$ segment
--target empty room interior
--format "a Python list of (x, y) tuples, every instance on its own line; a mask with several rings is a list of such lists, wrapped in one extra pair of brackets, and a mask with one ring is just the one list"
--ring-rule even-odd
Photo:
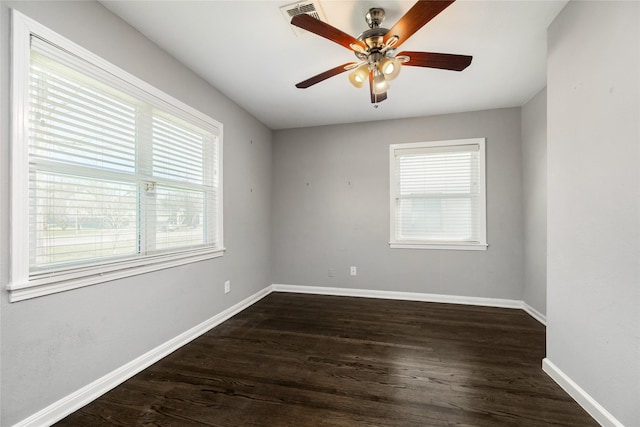
[(164, 425), (169, 426), (640, 426), (640, 2), (634, 1), (285, 1), (0, 1), (0, 284), (0, 426)]

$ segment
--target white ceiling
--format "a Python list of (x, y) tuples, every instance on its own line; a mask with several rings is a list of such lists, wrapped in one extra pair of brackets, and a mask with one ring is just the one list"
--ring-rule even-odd
[[(296, 83), (341, 64), (357, 60), (350, 50), (314, 34), (295, 35), (278, 8), (294, 1), (120, 1), (102, 0), (104, 5), (272, 129), (276, 129), (410, 117), (517, 106), (526, 102), (546, 85), (546, 29), (567, 2), (563, 0), (532, 1), (458, 0), (416, 33), (398, 49), (473, 55), (473, 62), (466, 70), (459, 72), (405, 66), (397, 79), (392, 82), (387, 99), (375, 110), (369, 100), (368, 88), (356, 89), (348, 81), (347, 72), (305, 89), (296, 89)], [(363, 18), (370, 7), (383, 7), (387, 14), (383, 27), (390, 28), (413, 5), (414, 1), (351, 1), (321, 0), (320, 4), (329, 24), (355, 37), (368, 28)]]

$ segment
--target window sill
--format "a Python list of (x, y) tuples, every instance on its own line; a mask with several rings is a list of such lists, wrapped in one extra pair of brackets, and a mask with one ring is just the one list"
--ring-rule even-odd
[(456, 250), (479, 251), (486, 251), (488, 246), (486, 243), (454, 243), (450, 242), (436, 243), (431, 242), (427, 243), (415, 243), (393, 242), (389, 243), (391, 249), (419, 249), (442, 250)]
[(214, 249), (209, 248), (201, 250), (184, 252), (167, 255), (147, 257), (131, 261), (113, 264), (108, 266), (74, 270), (60, 274), (53, 274), (40, 278), (11, 283), (7, 287), (10, 302), (15, 302), (52, 294), (142, 274), (223, 256), (225, 249)]

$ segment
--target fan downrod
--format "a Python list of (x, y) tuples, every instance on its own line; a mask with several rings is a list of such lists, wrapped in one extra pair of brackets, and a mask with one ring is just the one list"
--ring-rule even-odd
[(365, 20), (370, 28), (360, 34), (357, 39), (365, 44), (366, 48), (366, 55), (361, 55), (356, 49), (356, 56), (362, 60), (365, 60), (370, 53), (379, 52), (384, 48), (383, 38), (387, 34), (389, 30), (379, 26), (384, 21), (386, 14), (384, 9), (380, 8), (370, 8), (365, 16)]
[(384, 9), (380, 8), (370, 8), (366, 15), (365, 14), (365, 19), (370, 29), (378, 28), (385, 18), (386, 15)]

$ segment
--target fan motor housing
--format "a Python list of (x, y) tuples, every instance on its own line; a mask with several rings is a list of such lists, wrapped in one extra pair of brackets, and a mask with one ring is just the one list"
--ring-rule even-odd
[(363, 32), (358, 36), (358, 40), (364, 42), (368, 49), (381, 49), (384, 45), (383, 38), (389, 31), (388, 29), (379, 27), (377, 28), (372, 28)]

